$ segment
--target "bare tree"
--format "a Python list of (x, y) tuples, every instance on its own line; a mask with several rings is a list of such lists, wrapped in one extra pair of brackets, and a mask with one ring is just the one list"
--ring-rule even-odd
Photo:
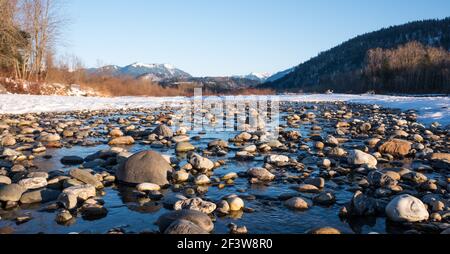
[(0, 0), (0, 68), (5, 72), (10, 74), (13, 72), (15, 78), (21, 78), (20, 73), (20, 65), (23, 60), (21, 49), (25, 47), (27, 43), (27, 37), (25, 32), (23, 32), (16, 22), (16, 18), (18, 13), (18, 0)]
[(33, 77), (38, 80), (45, 78), (46, 62), (51, 54), (50, 53), (54, 47), (56, 42), (60, 39), (61, 30), (66, 21), (65, 17), (61, 13), (63, 2), (60, 0), (20, 0), (20, 16), (19, 20), (23, 28), (30, 36), (30, 42), (26, 52), (24, 52), (27, 57), (27, 63), (26, 63), (28, 71), (24, 76), (28, 79)]

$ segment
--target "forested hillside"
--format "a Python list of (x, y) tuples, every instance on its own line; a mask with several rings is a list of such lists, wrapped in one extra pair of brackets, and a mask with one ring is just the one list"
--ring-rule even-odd
[(435, 20), (419, 21), (383, 29), (359, 36), (325, 52), (296, 67), (294, 71), (278, 81), (264, 83), (261, 87), (275, 89), (279, 91), (308, 92), (321, 92), (331, 89), (337, 92), (365, 92), (369, 90), (384, 93), (450, 93), (450, 60), (449, 56), (450, 42), (450, 17), (442, 20)]

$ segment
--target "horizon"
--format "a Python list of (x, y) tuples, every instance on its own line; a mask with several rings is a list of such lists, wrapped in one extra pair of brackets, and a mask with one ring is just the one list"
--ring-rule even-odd
[(187, 2), (176, 0), (159, 2), (136, 0), (130, 5), (121, 0), (88, 2), (84, 1), (74, 1), (69, 4), (68, 9), (73, 20), (66, 38), (68, 43), (61, 52), (79, 57), (87, 69), (109, 65), (126, 66), (134, 63), (157, 64), (169, 64), (196, 77), (246, 75), (252, 73), (267, 73), (274, 74), (296, 66), (316, 56), (321, 53), (359, 35), (398, 25), (420, 20), (448, 18), (446, 11), (450, 6), (450, 2), (443, 0), (434, 0), (432, 4), (421, 1), (411, 1), (401, 0), (394, 3), (385, 0), (374, 3), (347, 0), (337, 3), (324, 1), (310, 2), (290, 0), (282, 1), (248, 1), (206, 2), (202, 0)]

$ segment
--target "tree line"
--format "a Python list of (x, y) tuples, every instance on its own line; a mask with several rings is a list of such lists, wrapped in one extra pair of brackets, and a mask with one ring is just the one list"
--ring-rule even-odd
[(3, 75), (12, 77), (16, 79), (34, 80), (36, 81), (45, 80), (48, 74), (48, 70), (52, 67), (56, 42), (58, 41), (61, 30), (65, 21), (65, 17), (61, 13), (61, 7), (63, 2), (59, 0), (0, 0), (0, 70)]
[(450, 92), (450, 52), (442, 48), (433, 47), (424, 45), (418, 42), (414, 41), (398, 47), (394, 49), (386, 49), (378, 48), (369, 50), (367, 54), (366, 66), (363, 72), (364, 82), (367, 90), (397, 92), (441, 92), (446, 93)]
[[(448, 51), (450, 47), (450, 17), (445, 19), (416, 21), (402, 25), (390, 27), (358, 36), (324, 52), (297, 66), (291, 73), (280, 79), (259, 85), (263, 88), (271, 88), (281, 92), (287, 91), (292, 92), (324, 92), (330, 89), (336, 92), (357, 93), (362, 93), (372, 90), (381, 93), (449, 93), (450, 85), (448, 78), (448, 59)], [(405, 64), (400, 61), (411, 62), (420, 62), (416, 64)]]

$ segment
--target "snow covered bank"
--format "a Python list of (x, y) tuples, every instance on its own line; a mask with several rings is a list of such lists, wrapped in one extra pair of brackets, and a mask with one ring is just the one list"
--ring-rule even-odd
[[(44, 112), (59, 112), (79, 110), (119, 109), (136, 108), (144, 107), (149, 108), (158, 107), (170, 98), (158, 97), (117, 97), (113, 98), (97, 97), (56, 96), (21, 95), (11, 94), (6, 95), (0, 95), (0, 114), (18, 114)], [(181, 100), (183, 97), (173, 97), (169, 99), (173, 101)]]
[(360, 95), (338, 94), (333, 94), (329, 95), (325, 94), (313, 94), (311, 95), (293, 95), (283, 96), (283, 99), (291, 101), (342, 101), (354, 103), (375, 104), (387, 108), (394, 108), (404, 110), (404, 111), (413, 109), (418, 111), (419, 117), (419, 121), (425, 124), (430, 124), (434, 122), (438, 122), (444, 125), (450, 124), (450, 97), (446, 96), (436, 97), (420, 97), (398, 96), (376, 95)]
[[(0, 114), (17, 114), (33, 112), (52, 112), (80, 110), (114, 109), (137, 108), (143, 107), (148, 108), (158, 107), (167, 103), (176, 105), (187, 98), (181, 97), (122, 97), (110, 98), (88, 97), (45, 96), (23, 95), (0, 95)], [(370, 95), (326, 94), (306, 94), (304, 95), (287, 95), (277, 96), (280, 101), (300, 101), (308, 102), (331, 101), (342, 101), (354, 103), (375, 104), (383, 107), (396, 108), (403, 110), (416, 109), (419, 114), (419, 120), (425, 124), (429, 124), (436, 121), (444, 125), (450, 124), (450, 97), (417, 97)], [(236, 96), (237, 100), (247, 100), (261, 98), (257, 96)]]

